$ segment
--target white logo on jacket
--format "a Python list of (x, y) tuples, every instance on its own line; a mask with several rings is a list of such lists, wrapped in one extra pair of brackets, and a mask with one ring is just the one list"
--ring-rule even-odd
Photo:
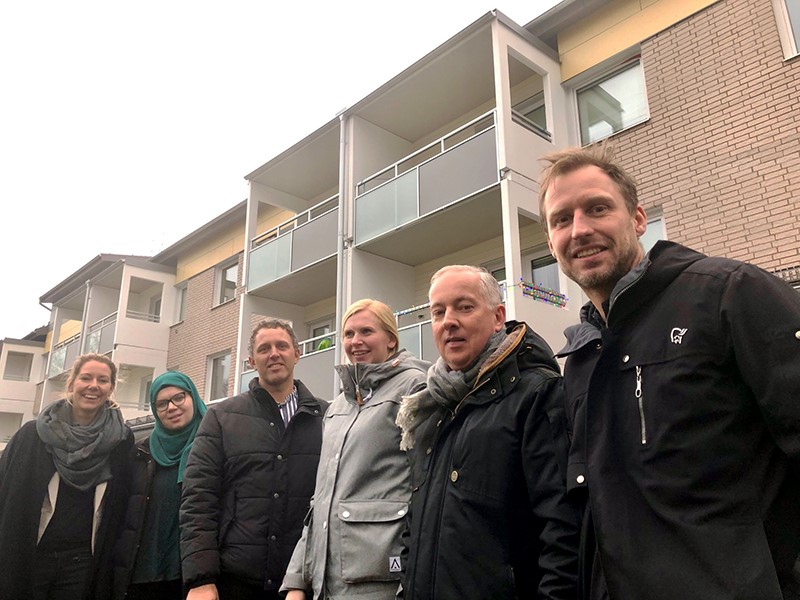
[(686, 328), (680, 328), (676, 327), (671, 330), (670, 337), (672, 343), (677, 344), (681, 344), (683, 336), (685, 335), (688, 329)]

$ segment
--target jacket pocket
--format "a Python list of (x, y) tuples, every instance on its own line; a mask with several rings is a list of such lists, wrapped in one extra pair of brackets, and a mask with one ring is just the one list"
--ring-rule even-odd
[(347, 583), (355, 583), (369, 581), (399, 581), (401, 573), (401, 555), (402, 547), (401, 538), (406, 522), (405, 518), (408, 512), (408, 503), (403, 501), (381, 500), (340, 502), (338, 515), (340, 522), (342, 580)]

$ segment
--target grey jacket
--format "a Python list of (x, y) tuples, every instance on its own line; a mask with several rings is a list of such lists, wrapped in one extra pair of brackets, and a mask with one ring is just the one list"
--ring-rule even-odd
[[(379, 364), (340, 365), (336, 368), (342, 381), (343, 391), (330, 406), (323, 419), (323, 441), (312, 509), (306, 519), (302, 535), (294, 551), (281, 590), (302, 589), (313, 594), (313, 598), (379, 600), (394, 598), (400, 579), (401, 542), (411, 493), (410, 471), (407, 455), (399, 449), (400, 433), (395, 421), (402, 397), (424, 385), (429, 364), (402, 350), (387, 361)], [(360, 408), (356, 401), (356, 381), (363, 401)]]

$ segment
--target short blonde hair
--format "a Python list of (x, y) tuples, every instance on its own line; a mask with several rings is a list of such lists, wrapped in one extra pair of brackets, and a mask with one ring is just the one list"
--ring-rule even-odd
[(342, 319), (341, 328), (343, 332), (345, 325), (348, 319), (355, 314), (364, 310), (368, 310), (375, 315), (385, 332), (394, 340), (395, 344), (394, 351), (399, 350), (399, 333), (397, 327), (396, 319), (393, 312), (389, 306), (378, 300), (368, 298), (359, 300), (351, 304), (346, 311)]

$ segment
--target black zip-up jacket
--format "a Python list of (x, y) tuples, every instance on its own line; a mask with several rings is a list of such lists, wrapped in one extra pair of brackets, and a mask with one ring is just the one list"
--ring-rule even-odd
[(189, 588), (216, 582), (221, 572), (270, 591), (278, 591), (295, 544), (300, 536), (313, 493), (321, 446), (322, 416), (329, 403), (315, 397), (299, 380), (294, 380), (298, 393), (298, 410), (286, 428), (277, 404), (259, 384), (257, 376), (251, 382), (248, 392), (211, 406), (201, 422), (185, 471), (180, 515), (182, 570), (185, 586)]
[(792, 591), (791, 570), (800, 549), (800, 481), (796, 467), (800, 451), (800, 295), (776, 277), (751, 265), (720, 258), (711, 258), (673, 243), (659, 242), (644, 261), (617, 284), (607, 308), (607, 326), (590, 304), (583, 308), (582, 323), (567, 329), (565, 384), (573, 437), (568, 474), (569, 494), (588, 502), (582, 552), (582, 598), (602, 598), (606, 592), (612, 600), (646, 599), (769, 600), (798, 597)]
[(152, 485), (156, 470), (160, 468), (149, 452), (149, 436), (134, 446), (130, 463), (130, 492), (123, 526), (115, 545), (113, 558), (114, 568), (113, 595), (114, 600), (123, 600), (127, 596), (144, 528), (148, 507), (153, 500), (152, 495)]
[(408, 600), (544, 598), (574, 600), (576, 592), (579, 513), (567, 504), (564, 480), (569, 442), (558, 368), (547, 343), (523, 323), (508, 322), (507, 333), (515, 337), (524, 327), (515, 347), (480, 379), (453, 414), (443, 407), (419, 427), (411, 454), (413, 491), (411, 509), (408, 565), (403, 580), (403, 597)]

